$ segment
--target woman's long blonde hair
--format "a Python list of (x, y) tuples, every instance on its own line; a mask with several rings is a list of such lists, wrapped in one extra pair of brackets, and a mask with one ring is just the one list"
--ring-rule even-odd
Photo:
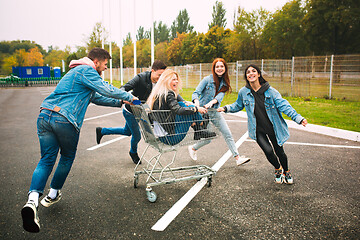
[(156, 84), (147, 100), (147, 104), (149, 105), (150, 109), (153, 109), (154, 102), (158, 99), (159, 99), (159, 108), (161, 105), (162, 100), (164, 97), (166, 101), (166, 97), (169, 92), (169, 91), (173, 91), (170, 86), (173, 77), (175, 74), (178, 80), (178, 86), (175, 92), (175, 97), (177, 97), (182, 86), (181, 85), (181, 81), (179, 76), (178, 73), (173, 70), (169, 69), (166, 69), (161, 75), (157, 83)]

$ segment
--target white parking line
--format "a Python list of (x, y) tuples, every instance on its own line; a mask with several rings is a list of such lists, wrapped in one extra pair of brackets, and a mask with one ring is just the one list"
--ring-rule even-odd
[(84, 122), (87, 121), (96, 119), (109, 116), (115, 114), (121, 113), (123, 111), (118, 111), (114, 112), (102, 115), (97, 116), (84, 119)]
[[(337, 148), (345, 148), (356, 149), (360, 149), (360, 146), (356, 146), (340, 145), (323, 144), (306, 143), (298, 142), (285, 142), (285, 144), (293, 145), (297, 145), (314, 146), (324, 147)], [(249, 139), (245, 141), (254, 142), (256, 141)]]
[(247, 121), (245, 120), (224, 120), (227, 122), (240, 122), (247, 123)]
[[(157, 231), (164, 231), (165, 229), (175, 218), (187, 205), (196, 195), (206, 184), (207, 182), (207, 178), (202, 178), (201, 181), (197, 182), (184, 196), (173, 205), (173, 207), (168, 210), (163, 216), (163, 217), (158, 220), (155, 225), (153, 225), (151, 229)], [(214, 165), (212, 168), (216, 171), (218, 171), (223, 165), (232, 155), (230, 150), (228, 150)], [(246, 132), (236, 143), (236, 147), (239, 148), (241, 144), (245, 141), (248, 136), (248, 132)]]
[(104, 142), (102, 143), (89, 148), (86, 150), (94, 150), (98, 148), (102, 147), (115, 142), (120, 140), (124, 138), (126, 138), (129, 136), (122, 136), (117, 138), (116, 138), (109, 141)]

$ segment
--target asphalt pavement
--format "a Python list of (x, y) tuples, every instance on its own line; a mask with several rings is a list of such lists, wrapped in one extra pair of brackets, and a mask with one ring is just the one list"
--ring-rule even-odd
[[(40, 156), (39, 146), (36, 130), (36, 121), (40, 105), (44, 98), (51, 93), (54, 87), (34, 87), (0, 89), (0, 113), (1, 119), (0, 134), (0, 239), (194, 239), (360, 239), (360, 227), (360, 146), (359, 142), (291, 128), (290, 132), (291, 136), (284, 148), (289, 160), (289, 165), (294, 177), (294, 185), (274, 184), (273, 169), (256, 143), (249, 138), (238, 147), (240, 154), (251, 158), (250, 162), (240, 167), (236, 166), (235, 161), (231, 158), (222, 166), (213, 178), (211, 187), (203, 187), (163, 231), (155, 231), (151, 229), (198, 181), (194, 180), (153, 187), (159, 197), (155, 203), (151, 203), (147, 200), (145, 192), (145, 177), (140, 177), (138, 189), (133, 187), (134, 165), (129, 157), (130, 137), (115, 140), (120, 136), (105, 136), (101, 143), (110, 143), (96, 148), (95, 131), (96, 126), (110, 127), (123, 126), (125, 122), (120, 109), (93, 105), (89, 106), (81, 132), (76, 159), (62, 191), (63, 199), (49, 208), (39, 207), (41, 230), (38, 234), (29, 233), (23, 230), (20, 211), (26, 201), (32, 175)], [(219, 137), (198, 151), (198, 161), (194, 162), (189, 156), (186, 147), (180, 148), (177, 154), (175, 166), (185, 166), (199, 164), (213, 166), (228, 150), (223, 138)], [(236, 141), (247, 133), (246, 118), (228, 114), (224, 115)], [(139, 146), (139, 154), (144, 151), (146, 144), (142, 139)], [(45, 189), (49, 189), (49, 181)]]

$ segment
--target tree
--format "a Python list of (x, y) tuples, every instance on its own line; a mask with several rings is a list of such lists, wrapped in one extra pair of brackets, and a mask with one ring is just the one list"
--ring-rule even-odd
[(93, 30), (90, 35), (85, 42), (86, 42), (86, 46), (88, 51), (89, 51), (95, 47), (101, 47), (102, 45), (102, 36), (104, 33), (104, 42), (106, 42), (108, 34), (105, 29), (102, 25), (101, 22), (97, 22), (94, 27)]
[(123, 65), (125, 68), (128, 67), (133, 67), (134, 63), (134, 54), (133, 43), (126, 45), (123, 46)]
[(236, 20), (234, 28), (236, 32), (237, 32), (245, 39), (249, 39), (252, 45), (244, 46), (248, 48), (247, 51), (251, 52), (252, 59), (257, 59), (261, 54), (261, 50), (259, 44), (259, 40), (265, 25), (268, 20), (271, 16), (270, 12), (267, 11), (260, 7), (261, 8), (248, 13), (240, 7), (238, 9), (238, 17)]
[(167, 66), (169, 63), (168, 57), (166, 51), (168, 47), (168, 45), (167, 41), (163, 41), (165, 42), (161, 42), (157, 44), (156, 43), (155, 50), (155, 59), (156, 59), (163, 61)]
[[(76, 52), (75, 52), (78, 58), (82, 58), (87, 56), (87, 51), (86, 47), (80, 46), (76, 46)], [(65, 52), (64, 52), (65, 54), (67, 53)]]
[(301, 0), (294, 0), (287, 3), (283, 6), (281, 10), (277, 10), (273, 15), (271, 19), (266, 23), (261, 39), (262, 44), (266, 50), (265, 57), (276, 58), (288, 59), (294, 56), (299, 56), (304, 55), (309, 53), (307, 44), (304, 37), (304, 32), (302, 27), (301, 22), (305, 15), (305, 9), (301, 7)]
[(68, 55), (65, 61), (65, 71), (68, 72), (70, 70), (69, 65), (71, 61), (71, 60), (75, 60), (79, 59), (76, 54), (77, 53), (72, 53)]
[(149, 31), (145, 31), (144, 27), (140, 26), (137, 31), (137, 37), (136, 35), (137, 41), (144, 39), (150, 39), (150, 33)]
[[(118, 45), (117, 46), (116, 42), (112, 42), (112, 51), (111, 55), (112, 59), (112, 66), (113, 68), (120, 67), (120, 49)], [(108, 63), (108, 66), (110, 66), (110, 60)]]
[(170, 62), (171, 63), (176, 66), (176, 65), (180, 65), (184, 64), (184, 61), (183, 56), (181, 51), (182, 49), (182, 42), (186, 35), (186, 33), (179, 33), (178, 36), (171, 41), (167, 49), (167, 52), (168, 58)]
[(225, 53), (225, 48), (224, 41), (228, 36), (230, 32), (230, 30), (226, 30), (225, 31), (223, 27), (213, 26), (205, 35), (201, 35), (197, 41), (194, 51), (195, 51), (197, 56), (201, 56), (201, 58), (200, 62), (212, 62), (214, 58), (219, 57), (224, 57)]
[(64, 60), (65, 61), (68, 56), (68, 53), (57, 48), (55, 48), (49, 53), (45, 56), (44, 60), (44, 64), (46, 64), (52, 67), (61, 67), (62, 65), (62, 60)]
[(18, 51), (17, 49), (13, 55), (15, 57), (16, 61), (16, 66), (30, 66), (29, 64), (28, 57), (28, 53), (24, 50), (26, 49), (18, 49)]
[(209, 25), (208, 23), (209, 29), (209, 31), (212, 27), (216, 26), (225, 28), (226, 26), (226, 20), (225, 18), (226, 10), (224, 7), (223, 3), (221, 2), (216, 1), (214, 7), (213, 5), (212, 21)]
[(0, 41), (0, 69), (2, 70), (2, 74), (8, 74), (12, 72), (11, 66), (43, 66), (43, 56), (47, 53), (41, 46), (32, 41), (26, 40), (18, 40), (14, 41)]
[(43, 56), (37, 47), (30, 49), (27, 55), (27, 65), (30, 66), (42, 66), (44, 65), (44, 61)]
[(12, 72), (12, 68), (13, 66), (17, 66), (16, 60), (15, 56), (12, 55), (7, 57), (3, 60), (3, 63), (1, 69), (3, 73), (7, 75), (11, 73)]
[(194, 27), (189, 23), (190, 18), (189, 17), (186, 9), (182, 10), (180, 10), (179, 14), (176, 19), (177, 20), (173, 21), (170, 31), (171, 31), (171, 38), (173, 39), (177, 37), (177, 33), (187, 33), (192, 32), (192, 31)]
[(132, 40), (130, 32), (126, 35), (125, 41), (124, 39), (123, 42), (123, 46), (133, 45), (132, 44)]
[(25, 40), (16, 40), (14, 41), (4, 41), (0, 42), (0, 52), (5, 53), (14, 54), (16, 50), (23, 49), (27, 52), (31, 49), (37, 47), (42, 54), (45, 54), (46, 52), (42, 47), (41, 45), (37, 44), (33, 41)]
[(0, 52), (2, 53), (4, 53), (13, 54), (9, 52), (11, 46), (11, 42), (7, 41), (1, 41), (0, 44)]
[(154, 43), (156, 44), (161, 43), (159, 42), (169, 41), (170, 30), (169, 29), (166, 24), (163, 24), (161, 20), (156, 27), (156, 22), (154, 22)]
[(194, 50), (194, 45), (195, 47), (198, 42), (198, 35), (196, 32), (193, 32), (186, 34), (185, 37), (182, 42), (182, 49), (181, 47), (182, 58), (184, 62), (184, 64), (189, 64), (198, 63), (200, 60), (202, 56), (197, 54)]
[(251, 40), (248, 35), (244, 34), (237, 33), (236, 31), (230, 31), (229, 36), (223, 40), (225, 48), (224, 59), (229, 62), (233, 62), (238, 60), (251, 59), (252, 55), (248, 48), (251, 44)]
[(360, 4), (358, 0), (309, 0), (306, 7), (307, 13), (304, 18), (303, 23), (305, 27), (305, 35), (310, 43), (311, 50), (316, 54), (330, 54), (359, 53), (360, 49), (359, 45), (360, 39), (360, 22), (359, 18), (360, 14)]
[(151, 43), (149, 39), (142, 39), (138, 41), (137, 42), (137, 63), (138, 67), (149, 67), (151, 64)]

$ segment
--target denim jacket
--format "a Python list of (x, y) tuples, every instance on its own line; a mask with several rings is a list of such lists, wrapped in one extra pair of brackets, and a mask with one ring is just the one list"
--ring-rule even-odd
[[(287, 124), (282, 116), (282, 112), (283, 113), (290, 117), (294, 121), (299, 124), (300, 124), (303, 119), (303, 117), (295, 111), (295, 109), (290, 105), (288, 101), (282, 98), (279, 92), (275, 89), (271, 87), (264, 92), (265, 98), (265, 108), (268, 116), (273, 126), (277, 141), (280, 147), (287, 141), (290, 135)], [(236, 112), (240, 111), (245, 107), (247, 113), (248, 119), (248, 129), (250, 138), (256, 140), (256, 119), (254, 114), (255, 102), (254, 96), (252, 94), (250, 89), (244, 87), (239, 90), (237, 101), (232, 104), (226, 106), (227, 112)]]
[(61, 80), (54, 91), (45, 99), (41, 105), (41, 108), (45, 108), (57, 112), (63, 116), (79, 131), (82, 125), (87, 108), (90, 102), (92, 102), (98, 105), (118, 107), (122, 106), (121, 100), (125, 100), (131, 102), (134, 97), (129, 93), (114, 87), (103, 80), (96, 70), (90, 66), (86, 65), (80, 65), (70, 70)]
[[(201, 107), (213, 100), (215, 95), (215, 82), (212, 74), (201, 80), (201, 81), (192, 95), (192, 101), (196, 100), (194, 99), (199, 99), (199, 103)], [(218, 103), (214, 104), (212, 108), (219, 108), (223, 99), (225, 95), (225, 92), (221, 92), (214, 98), (217, 99)], [(219, 90), (225, 85), (225, 81), (221, 81), (220, 85), (218, 90)]]

